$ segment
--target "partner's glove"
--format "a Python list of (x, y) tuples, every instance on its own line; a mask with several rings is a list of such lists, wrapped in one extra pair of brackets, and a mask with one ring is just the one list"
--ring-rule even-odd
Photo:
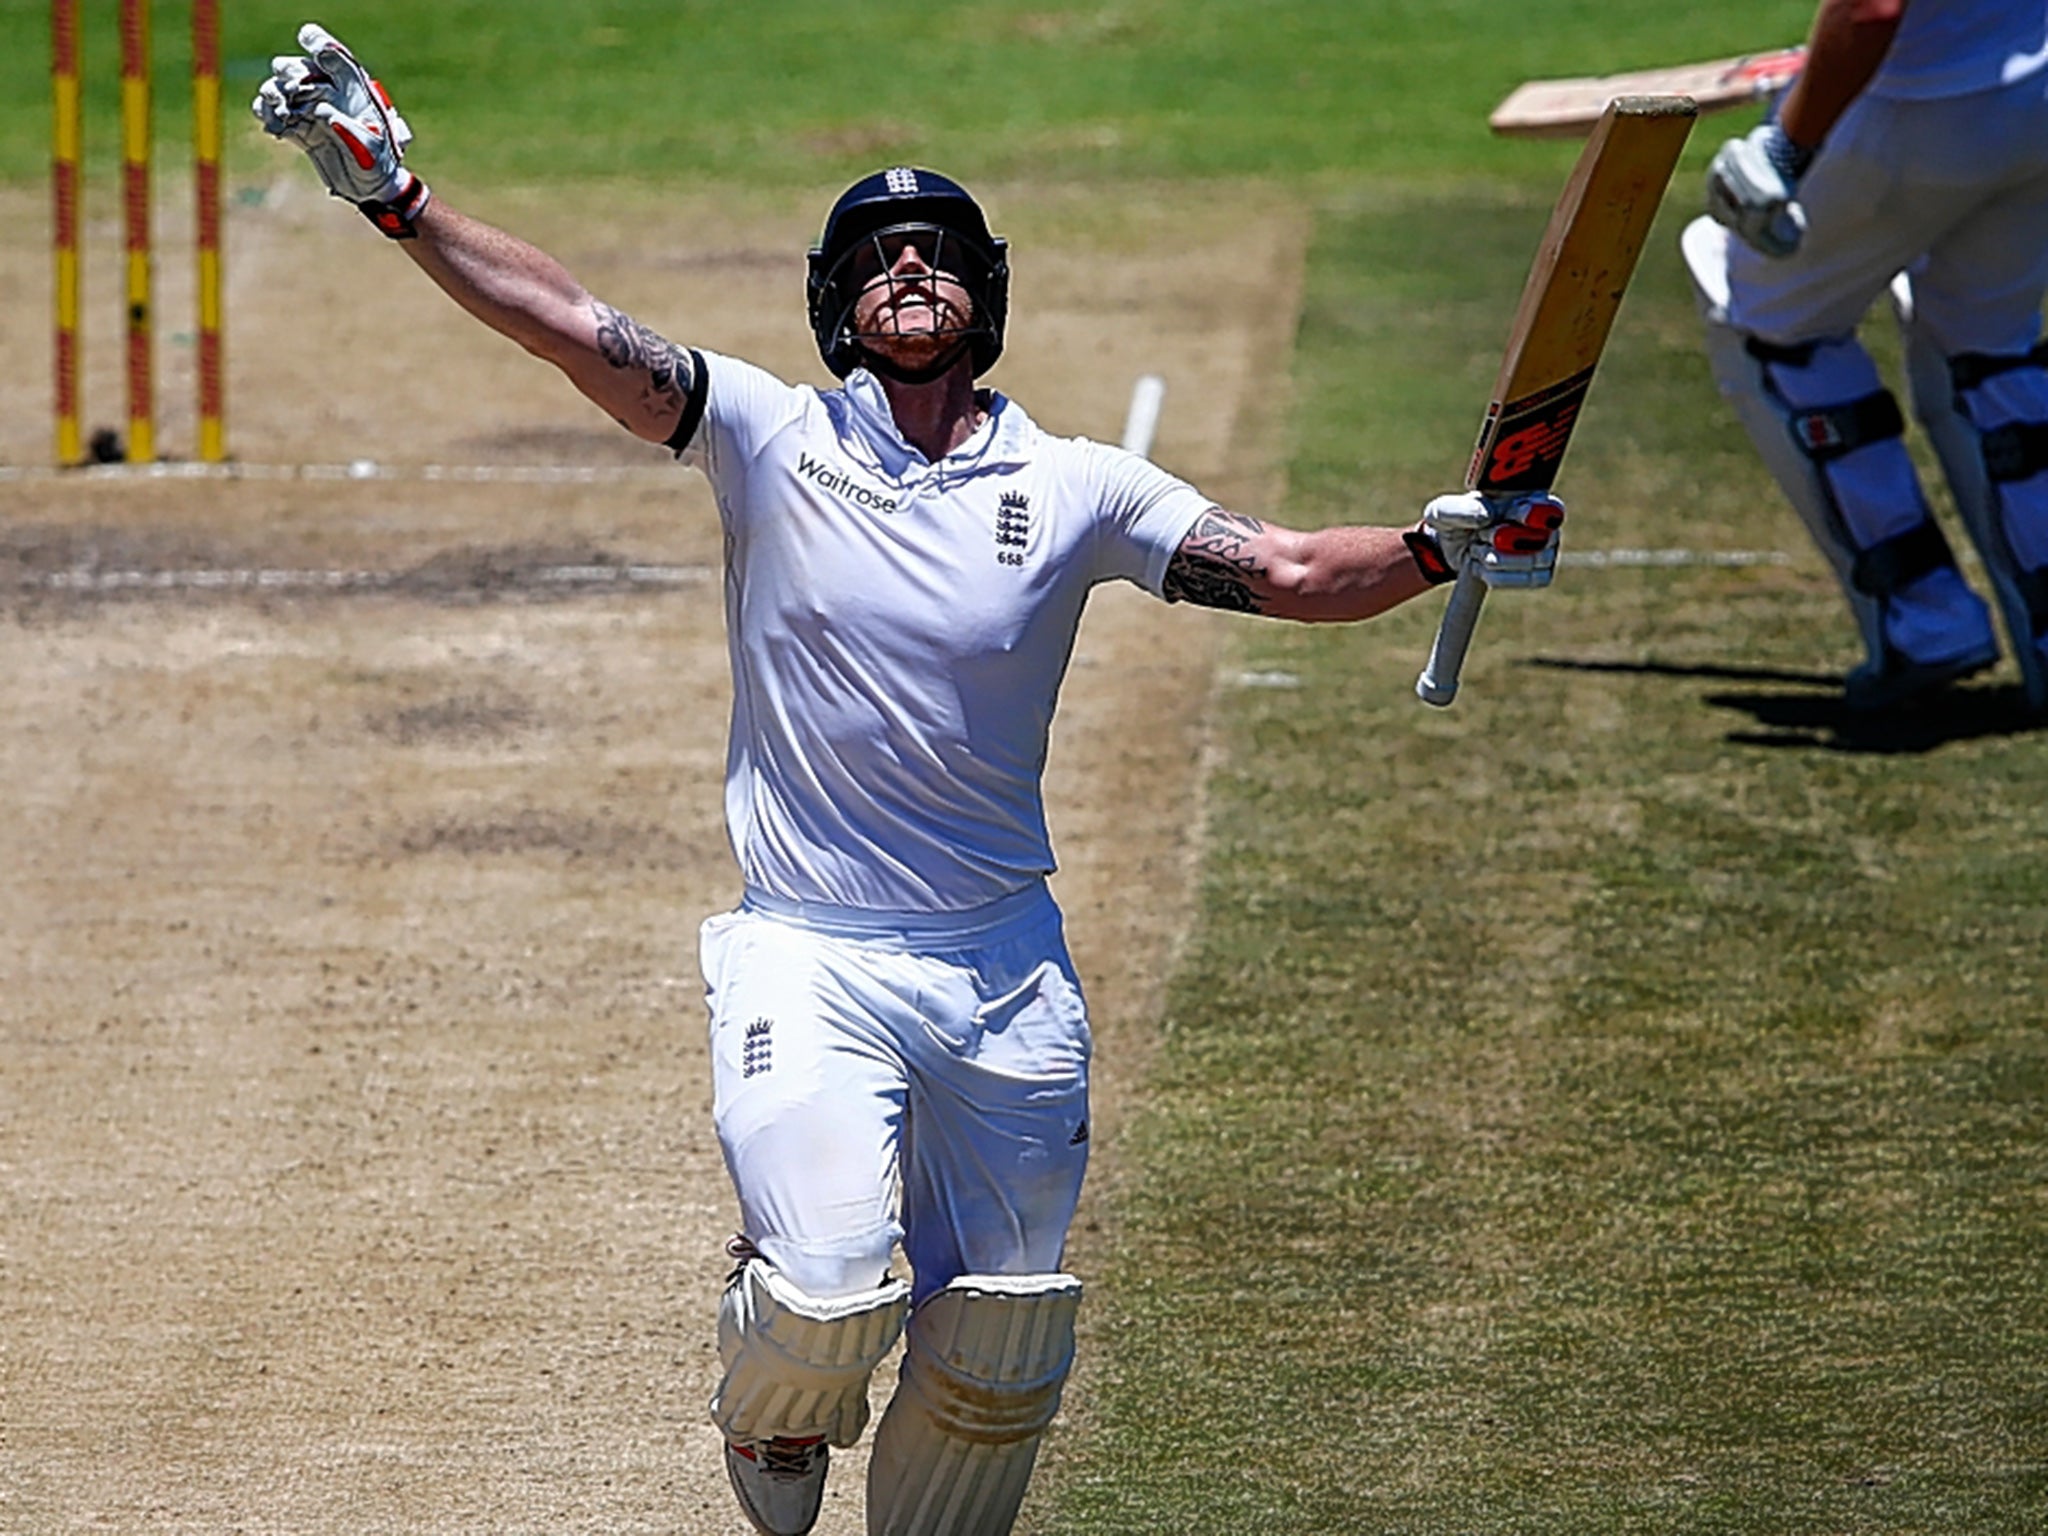
[(412, 132), (379, 82), (373, 79), (347, 48), (317, 23), (306, 23), (297, 33), (303, 56), (278, 56), (252, 104), (253, 113), (268, 133), (304, 149), (331, 194), (355, 204), (385, 235), (402, 240), (416, 235), (414, 224), (431, 199), (426, 184), (401, 164)]
[(1490, 586), (1525, 588), (1546, 587), (1552, 580), (1565, 508), (1562, 502), (1546, 491), (1507, 496), (1462, 492), (1435, 497), (1425, 507), (1420, 525), (1403, 536), (1425, 576), (1433, 583), (1451, 580), (1469, 568)]
[(1813, 159), (1813, 151), (1793, 143), (1775, 121), (1763, 123), (1744, 138), (1725, 141), (1711, 162), (1707, 175), (1706, 202), (1709, 215), (1755, 249), (1770, 257), (1786, 257), (1797, 251), (1806, 229), (1805, 210), (1795, 199), (1798, 185)]

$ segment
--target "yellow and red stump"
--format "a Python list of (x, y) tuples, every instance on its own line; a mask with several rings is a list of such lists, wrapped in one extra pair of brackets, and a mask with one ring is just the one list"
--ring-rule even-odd
[[(119, 0), (121, 158), (127, 413), (126, 460), (136, 464), (156, 459), (151, 181), (153, 152), (150, 0)], [(79, 464), (86, 455), (81, 411), (83, 126), (78, 0), (51, 0), (52, 40), (56, 458), (61, 465)], [(197, 378), (197, 458), (204, 463), (225, 460), (224, 308), (222, 272), (221, 181), (223, 141), (218, 0), (192, 0)]]
[(80, 218), (82, 127), (82, 102), (79, 80), (78, 0), (52, 0), (53, 170), (56, 328), (54, 353), (56, 437), (56, 457), (61, 465), (77, 464), (83, 457), (79, 383), (80, 339)]

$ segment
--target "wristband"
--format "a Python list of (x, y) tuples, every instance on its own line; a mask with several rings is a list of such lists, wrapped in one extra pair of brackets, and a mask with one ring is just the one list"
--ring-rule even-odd
[(1432, 586), (1446, 583), (1455, 579), (1457, 573), (1449, 563), (1436, 536), (1425, 528), (1419, 526), (1405, 531), (1402, 537), (1424, 579)]
[(388, 239), (403, 240), (417, 238), (416, 222), (431, 201), (431, 193), (425, 181), (407, 171), (392, 198), (388, 201), (366, 200), (356, 206)]
[(1796, 186), (1810, 166), (1815, 154), (1814, 150), (1799, 145), (1791, 140), (1780, 125), (1772, 123), (1763, 139), (1762, 146), (1767, 159), (1789, 188)]

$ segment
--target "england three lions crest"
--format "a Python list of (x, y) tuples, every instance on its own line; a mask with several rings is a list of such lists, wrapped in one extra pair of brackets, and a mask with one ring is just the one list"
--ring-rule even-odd
[(1007, 491), (1000, 494), (995, 525), (995, 541), (997, 558), (1000, 563), (1021, 566), (1025, 559), (1025, 550), (1029, 542), (1031, 516), (1028, 497), (1021, 492)]

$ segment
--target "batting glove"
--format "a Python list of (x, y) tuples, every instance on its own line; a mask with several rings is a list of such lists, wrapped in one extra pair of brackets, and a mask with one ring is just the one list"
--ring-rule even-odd
[(271, 75), (259, 89), (251, 109), (266, 131), (304, 149), (331, 194), (355, 205), (387, 236), (403, 239), (417, 234), (413, 226), (432, 196), (425, 183), (401, 164), (413, 134), (380, 83), (371, 77), (345, 46), (317, 23), (306, 23), (297, 34), (304, 55), (273, 58)]
[[(1490, 586), (1509, 588), (1541, 588), (1552, 582), (1565, 509), (1563, 503), (1548, 492), (1503, 496), (1464, 492), (1435, 497), (1425, 506), (1420, 526), (1407, 537), (1411, 550), (1417, 550), (1417, 560), (1432, 581), (1448, 580), (1469, 568)], [(1442, 574), (1434, 576), (1417, 543), (1435, 546)]]
[(1793, 143), (1775, 121), (1762, 124), (1745, 137), (1724, 142), (1708, 169), (1706, 198), (1709, 215), (1758, 251), (1773, 257), (1788, 257), (1798, 249), (1806, 228), (1805, 210), (1795, 199), (1798, 184), (1813, 159), (1813, 151)]

